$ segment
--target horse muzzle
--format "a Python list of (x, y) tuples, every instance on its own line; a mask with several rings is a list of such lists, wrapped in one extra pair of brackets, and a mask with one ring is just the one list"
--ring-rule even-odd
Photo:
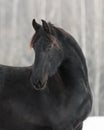
[(36, 81), (31, 80), (32, 85), (36, 91), (44, 90), (47, 86), (47, 80), (43, 82), (40, 80), (34, 80)]

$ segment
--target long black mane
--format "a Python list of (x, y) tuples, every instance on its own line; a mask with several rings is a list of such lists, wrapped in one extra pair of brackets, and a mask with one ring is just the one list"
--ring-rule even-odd
[(50, 23), (49, 24), (52, 30), (54, 29), (54, 32), (55, 30), (57, 34), (60, 41), (62, 41), (64, 45), (66, 43), (67, 44), (75, 50), (75, 54), (76, 52), (78, 56), (78, 58), (82, 63), (83, 64), (86, 75), (87, 77), (88, 75), (87, 68), (85, 58), (83, 54), (82, 50), (79, 45), (78, 43), (71, 34), (67, 33), (66, 31), (61, 28), (57, 27)]
[(65, 52), (67, 47), (68, 51), (72, 50), (70, 49), (74, 50), (70, 52), (74, 52), (70, 54), (72, 55), (69, 55), (69, 57), (73, 56), (73, 54), (75, 54), (76, 58), (77, 59), (75, 60), (80, 62), (80, 66), (82, 67), (82, 72), (83, 70), (82, 74), (84, 79), (88, 86), (88, 73), (86, 63), (85, 57), (84, 56), (82, 50), (77, 42), (72, 35), (68, 33), (64, 30), (61, 28), (57, 27), (50, 23), (48, 23), (50, 28), (53, 35), (59, 39), (59, 41), (61, 41), (64, 49), (64, 46), (66, 46), (65, 50), (64, 50)]

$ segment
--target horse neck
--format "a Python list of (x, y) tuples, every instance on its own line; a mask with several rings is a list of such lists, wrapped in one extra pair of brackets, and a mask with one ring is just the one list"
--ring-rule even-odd
[(77, 43), (73, 38), (73, 37), (69, 35), (69, 37), (68, 35), (65, 39), (65, 36), (61, 36), (61, 39), (60, 40), (62, 44), (64, 52), (64, 59), (61, 64), (58, 71), (59, 71), (60, 75), (60, 76), (62, 79), (65, 85), (74, 84), (74, 83), (80, 81), (78, 80), (82, 78), (86, 81), (88, 81), (87, 69), (85, 59), (81, 50)]

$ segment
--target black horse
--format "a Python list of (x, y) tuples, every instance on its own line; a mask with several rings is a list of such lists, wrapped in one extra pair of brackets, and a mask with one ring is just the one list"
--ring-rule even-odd
[(42, 25), (38, 24), (34, 19), (32, 25), (36, 32), (33, 36), (31, 41), (31, 45), (35, 51), (35, 61), (33, 65), (29, 67), (10, 67), (1, 65), (0, 68), (0, 130), (59, 130), (82, 130), (83, 121), (88, 115), (91, 110), (92, 102), (91, 93), (88, 80), (88, 75), (87, 71), (86, 62), (82, 52), (79, 46), (72, 36), (66, 32), (62, 29), (56, 27), (50, 23), (45, 22), (47, 21), (42, 20)]

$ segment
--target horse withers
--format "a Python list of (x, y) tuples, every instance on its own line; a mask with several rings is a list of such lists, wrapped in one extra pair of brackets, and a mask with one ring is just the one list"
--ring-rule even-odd
[(89, 114), (91, 110), (92, 104), (92, 98), (88, 80), (88, 75), (87, 71), (86, 62), (81, 49), (73, 37), (62, 29), (55, 26), (42, 20), (42, 25), (38, 24), (34, 18), (32, 23), (35, 33), (32, 38), (31, 42), (31, 46), (35, 52), (35, 59), (34, 64), (28, 67), (10, 67), (1, 65), (0, 68), (0, 130), (47, 130), (82, 130), (82, 126), (85, 119)]

